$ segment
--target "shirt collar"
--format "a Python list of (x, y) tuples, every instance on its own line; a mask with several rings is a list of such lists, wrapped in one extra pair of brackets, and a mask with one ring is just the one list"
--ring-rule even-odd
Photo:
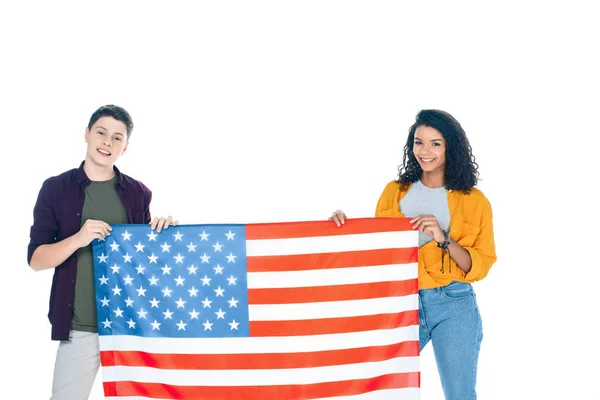
[[(76, 173), (75, 179), (77, 184), (84, 184), (82, 183), (88, 184), (91, 182), (84, 170), (84, 165), (85, 161), (82, 161)], [(113, 168), (117, 176), (117, 185), (121, 186), (122, 188), (126, 188), (126, 183), (125, 183), (123, 175), (117, 167), (113, 165)]]

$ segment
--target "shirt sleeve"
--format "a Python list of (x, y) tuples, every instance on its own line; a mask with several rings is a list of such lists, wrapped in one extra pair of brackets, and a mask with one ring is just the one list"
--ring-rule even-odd
[(42, 187), (39, 191), (33, 214), (33, 224), (30, 229), (30, 241), (28, 247), (28, 255), (27, 260), (29, 264), (36, 249), (42, 245), (55, 243), (58, 230), (58, 222), (56, 218), (53, 200), (51, 180), (49, 179), (43, 183)]
[(152, 218), (151, 219), (150, 205), (152, 198), (152, 194), (151, 190), (144, 186), (144, 222), (145, 224), (149, 224), (151, 222)]
[(471, 269), (465, 276), (465, 281), (470, 282), (478, 281), (486, 277), (493, 264), (496, 262), (497, 258), (495, 247), (493, 228), (493, 218), (491, 206), (487, 199), (483, 196), (482, 204), (481, 229), (474, 241), (473, 245), (465, 248), (470, 254), (472, 261), (472, 265)]

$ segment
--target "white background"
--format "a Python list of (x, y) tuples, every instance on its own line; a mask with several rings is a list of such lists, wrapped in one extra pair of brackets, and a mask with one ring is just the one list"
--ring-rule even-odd
[[(129, 150), (117, 164), (124, 172), (145, 182), (153, 191), (152, 215), (174, 215), (182, 223), (287, 221), (324, 219), (338, 207), (352, 217), (370, 217), (384, 185), (395, 177), (409, 126), (421, 108), (441, 108), (453, 114), (467, 130), (483, 179), (479, 185), (493, 206), (498, 260), (486, 280), (474, 284), (485, 326), (477, 385), (480, 399), (600, 399), (598, 380), (599, 337), (597, 332), (599, 247), (597, 199), (590, 194), (598, 184), (599, 46), (600, 29), (591, 4), (571, 1), (559, 6), (545, 2), (457, 3), (305, 0), (301, 1), (187, 2), (23, 2), (0, 6), (0, 111), (2, 188), (0, 358), (5, 368), (2, 399), (49, 399), (56, 346), (46, 317), (52, 271), (35, 273), (25, 263), (34, 203), (43, 179), (79, 165), (85, 154), (84, 129), (93, 110), (110, 102), (129, 109), (135, 124)], [(422, 355), (422, 399), (443, 399), (430, 345)], [(101, 399), (100, 374), (91, 399)]]

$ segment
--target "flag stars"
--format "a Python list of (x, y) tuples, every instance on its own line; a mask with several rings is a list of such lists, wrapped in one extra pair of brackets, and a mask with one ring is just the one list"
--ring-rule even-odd
[(152, 299), (154, 300), (149, 301), (151, 305), (151, 308), (158, 308), (158, 304), (161, 302), (159, 301), (154, 298)]
[(143, 288), (141, 285), (140, 288), (135, 290), (138, 292), (138, 297), (143, 296), (145, 297), (145, 293), (147, 290), (148, 289), (143, 289)]
[(181, 298), (181, 296), (177, 302), (176, 300), (177, 308), (184, 308), (184, 306), (186, 302), (187, 301), (182, 300)]
[(137, 274), (143, 274), (145, 269), (146, 268), (141, 265), (137, 265), (139, 266), (137, 268), (136, 266)]
[(139, 252), (143, 252), (143, 250), (145, 246), (140, 243), (142, 242), (138, 242), (138, 243), (139, 244), (135, 245), (136, 249), (136, 253)]
[(197, 297), (197, 293), (199, 290), (194, 288), (193, 286), (192, 288), (187, 291), (190, 293), (190, 297)]
[(168, 267), (168, 265), (164, 264), (166, 265), (162, 268), (160, 269), (163, 271), (163, 275), (168, 274), (170, 275), (170, 272), (172, 268)]
[(196, 268), (193, 264), (191, 266), (187, 268), (188, 270), (190, 275), (193, 274), (195, 275), (197, 270), (197, 266)]
[(207, 241), (210, 234), (208, 234), (203, 230), (202, 234), (198, 235), (201, 237), (201, 241)]
[(234, 255), (230, 252), (231, 253), (227, 256), (226, 256), (228, 260), (228, 263), (235, 263), (235, 258), (236, 258), (238, 257)]
[(164, 312), (163, 313), (165, 321), (167, 319), (171, 319), (172, 321), (172, 315), (175, 313), (171, 312), (167, 307), (167, 310)]
[(224, 319), (224, 315), (227, 313), (225, 312), (220, 309), (214, 313), (217, 315), (217, 319)]
[(162, 252), (170, 252), (170, 247), (172, 247), (165, 242), (162, 246), (161, 244)]
[(176, 257), (175, 255), (174, 257), (176, 261), (176, 264), (181, 263), (183, 263), (183, 259), (186, 257), (182, 256), (178, 253)]
[(102, 307), (108, 307), (108, 306), (110, 302), (110, 300), (106, 298), (106, 296), (103, 297), (105, 298), (99, 301), (102, 303)]
[(219, 242), (215, 242), (217, 243), (214, 245), (213, 244), (214, 252), (222, 252), (222, 250), (221, 250), (223, 246), (224, 245), (219, 244)]
[(222, 272), (224, 268), (222, 267), (218, 264), (217, 265), (217, 266), (212, 268), (215, 270), (215, 275), (220, 274), (222, 275), (223, 274)]
[(228, 283), (229, 281), (228, 285), (236, 285), (236, 282), (238, 278), (237, 278), (232, 275), (228, 278), (227, 277)]
[(158, 322), (157, 323), (156, 318), (152, 324), (151, 322), (152, 328), (152, 330), (160, 330), (160, 325), (162, 324)]
[(108, 279), (108, 277), (107, 279), (104, 275), (100, 278), (98, 278), (100, 282), (100, 285), (107, 285)]
[(230, 301), (229, 299), (228, 301), (229, 305), (229, 309), (230, 308), (234, 307), (237, 308), (237, 304), (239, 301), (240, 300), (235, 300), (233, 296)]
[(129, 297), (124, 301), (126, 302), (126, 306), (129, 307), (133, 307), (133, 305), (134, 301)]
[(120, 309), (120, 307), (117, 307), (117, 309), (112, 311), (115, 313), (115, 317), (123, 317), (123, 310)]
[(134, 329), (136, 324), (136, 322), (134, 322), (130, 317), (130, 320), (126, 322), (128, 323), (126, 324), (130, 325), (128, 326), (130, 329)]
[(238, 327), (239, 323), (234, 320), (236, 319), (233, 319), (232, 322), (228, 323), (230, 326), (230, 330), (238, 330)]
[(140, 319), (146, 319), (146, 316), (148, 312), (144, 311), (143, 307), (139, 312), (137, 312), (138, 315)]
[(123, 236), (123, 240), (126, 241), (130, 241), (130, 239), (132, 235), (133, 234), (128, 233), (127, 229), (123, 234), (120, 234)]
[(211, 305), (212, 301), (208, 300), (207, 296), (202, 302), (203, 306), (203, 308), (211, 308)]
[(194, 245), (191, 241), (189, 245), (187, 245), (188, 251), (189, 252), (195, 252), (195, 247), (196, 249), (197, 245)]
[(173, 235), (175, 239), (175, 241), (182, 241), (182, 237), (185, 235), (181, 234), (178, 230), (177, 233)]
[(149, 262), (150, 264), (155, 263), (156, 265), (158, 257), (156, 256), (152, 253), (151, 256), (148, 256)]
[(192, 312), (189, 312), (190, 316), (190, 319), (198, 319), (199, 312), (195, 311), (195, 309), (193, 309)]
[(162, 290), (163, 294), (163, 297), (171, 297), (171, 295), (172, 289), (171, 291), (168, 287), (164, 287), (166, 288)]
[(207, 319), (206, 322), (202, 324), (204, 327), (205, 332), (207, 330), (211, 330), (212, 332), (212, 327), (213, 323), (210, 323)]
[(108, 258), (108, 256), (104, 255), (104, 253), (101, 254), (101, 255), (97, 257), (100, 261), (98, 262), (102, 263), (106, 263)]
[(151, 231), (151, 233), (146, 235), (149, 237), (149, 241), (156, 241), (156, 239), (157, 235), (153, 232), (155, 231)]
[(202, 281), (202, 286), (208, 285), (209, 287), (210, 285), (211, 278), (208, 278), (205, 274), (205, 277), (201, 279)]
[(119, 247), (119, 243), (118, 245), (114, 240), (110, 245), (110, 246), (113, 252), (114, 251), (118, 251)]
[(115, 296), (118, 295), (120, 296), (120, 293), (122, 289), (117, 286), (119, 285), (115, 285), (115, 288), (111, 289), (113, 292), (113, 293)]
[(131, 260), (132, 256), (130, 256), (127, 252), (126, 255), (122, 256), (124, 258), (124, 262), (127, 263), (127, 262), (131, 263)]
[(227, 241), (232, 240), (236, 240), (234, 239), (235, 233), (232, 233), (230, 229), (229, 232), (225, 234), (227, 238)]
[(218, 288), (214, 290), (216, 294), (216, 297), (223, 297), (224, 289), (221, 289), (220, 286)]
[(149, 279), (150, 285), (151, 286), (158, 286), (157, 284), (159, 280), (160, 279), (156, 278), (154, 275)]
[(176, 286), (184, 286), (184, 283), (185, 279), (180, 276), (177, 277), (179, 278), (175, 278), (176, 284)]
[(119, 272), (120, 267), (115, 263), (112, 267), (109, 267), (112, 269), (112, 273), (114, 274)]
[(178, 331), (180, 330), (184, 330), (185, 332), (185, 326), (188, 324), (184, 323), (181, 319), (180, 322), (181, 323), (176, 324), (178, 327)]
[(209, 263), (210, 256), (207, 256), (205, 252), (204, 255), (200, 257), (202, 261), (202, 263)]
[(123, 279), (125, 283), (125, 285), (132, 285), (133, 278), (128, 274), (127, 277), (123, 278)]
[(105, 328), (111, 328), (111, 326), (112, 322), (108, 320), (108, 317), (106, 320), (102, 322), (104, 326), (102, 327)]

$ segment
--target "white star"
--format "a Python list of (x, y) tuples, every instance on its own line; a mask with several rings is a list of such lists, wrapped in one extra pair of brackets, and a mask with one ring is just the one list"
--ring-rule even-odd
[(206, 285), (210, 285), (211, 278), (208, 278), (205, 274), (205, 277), (201, 279), (203, 283), (202, 286)]
[(232, 233), (230, 229), (228, 233), (226, 233), (227, 239), (228, 240), (234, 240), (235, 233)]
[(167, 310), (164, 312), (163, 313), (165, 317), (165, 319), (172, 319), (172, 315), (175, 313), (169, 311), (168, 307)]
[(129, 326), (129, 328), (135, 328), (135, 324), (137, 324), (130, 318), (129, 322), (128, 320), (127, 322)]
[(177, 278), (175, 278), (176, 284), (176, 286), (184, 286), (183, 282), (186, 280), (180, 276)]
[(185, 326), (188, 324), (184, 323), (182, 322), (184, 321), (180, 320), (180, 323), (176, 324), (178, 326), (178, 330), (185, 330)]
[(115, 263), (112, 267), (109, 267), (113, 270), (112, 271), (113, 274), (118, 273), (119, 269), (121, 268)]
[(237, 304), (239, 301), (240, 300), (235, 300), (233, 296), (231, 300), (228, 300), (229, 306), (230, 308), (234, 307), (237, 308)]
[(194, 245), (191, 241), (189, 245), (187, 245), (188, 249), (188, 252), (193, 252), (191, 251), (195, 252), (195, 248), (198, 246)]
[(230, 255), (226, 256), (228, 260), (228, 263), (235, 263), (235, 258), (238, 256), (234, 256), (230, 251)]
[(120, 293), (122, 289), (119, 288), (118, 285), (115, 285), (115, 288), (111, 289), (112, 290), (114, 295), (119, 295), (120, 297)]
[(223, 246), (224, 245), (221, 245), (217, 242), (213, 247), (215, 252), (222, 252), (222, 250), (221, 250)]
[(136, 313), (138, 314), (139, 318), (144, 318), (145, 320), (147, 313), (147, 312), (142, 309), (141, 308), (139, 312)]
[(161, 244), (162, 252), (170, 252), (170, 247), (172, 247), (165, 242), (162, 246)]
[(125, 284), (126, 285), (131, 285), (131, 283), (133, 279), (134, 278), (131, 278), (128, 274), (127, 277), (124, 278)]
[(218, 264), (217, 265), (217, 266), (212, 268), (215, 270), (215, 275), (218, 274), (222, 274), (222, 272), (224, 268), (222, 267)]
[(216, 293), (216, 297), (220, 297), (219, 296), (223, 297), (224, 289), (221, 289), (220, 286), (218, 288), (214, 290)]
[(103, 329), (104, 328), (111, 328), (111, 326), (112, 322), (108, 320), (108, 317), (106, 320), (102, 322), (104, 325)]
[(154, 307), (158, 308), (158, 304), (161, 302), (155, 299), (154, 297), (153, 300), (149, 301), (151, 304), (151, 308), (155, 308)]
[(214, 324), (210, 323), (207, 319), (205, 323), (203, 323), (204, 328), (205, 332), (207, 330), (212, 330), (212, 325)]
[(201, 235), (200, 233), (201, 241), (207, 241), (209, 234), (207, 234), (203, 229), (203, 233)]
[(100, 300), (102, 304), (102, 307), (108, 306), (108, 305), (110, 301), (110, 300), (105, 297), (107, 296), (104, 296), (104, 299)]
[(202, 259), (202, 263), (209, 263), (210, 256), (207, 256), (205, 252), (204, 255), (200, 257)]
[(173, 235), (175, 237), (175, 241), (182, 241), (182, 239), (181, 238), (185, 235), (181, 234), (178, 230), (177, 233)]
[(145, 298), (145, 293), (147, 289), (143, 289), (143, 288), (141, 285), (139, 289), (136, 289), (138, 293), (138, 296), (144, 296)]
[(142, 253), (145, 246), (140, 243), (142, 242), (137, 242), (139, 243), (135, 246), (136, 248), (136, 253), (141, 251)]
[(141, 265), (137, 265), (139, 266), (137, 267), (136, 268), (138, 274), (143, 274), (145, 269), (146, 268)]
[(239, 323), (238, 323), (234, 320), (233, 319), (231, 323), (228, 323), (230, 326), (231, 327), (230, 330), (238, 330), (238, 327)]
[(190, 276), (192, 274), (196, 274), (197, 267), (196, 267), (192, 264), (191, 266), (187, 268), (189, 271)]
[(237, 278), (232, 275), (228, 278), (227, 279), (229, 283), (229, 285), (236, 285)]
[(159, 280), (160, 279), (156, 278), (155, 277), (153, 274), (152, 278), (149, 279), (150, 285), (151, 286), (158, 286), (157, 283)]
[(171, 297), (171, 292), (173, 291), (167, 288), (169, 287), (165, 287), (165, 288), (166, 289), (162, 290), (163, 294), (163, 297)]
[(124, 242), (125, 241), (130, 240), (131, 234), (130, 235), (126, 229), (125, 233), (122, 234)]
[(152, 328), (152, 330), (158, 330), (161, 328), (159, 328), (161, 324), (162, 323), (157, 322), (156, 320), (156, 318), (152, 324), (151, 322)]
[(127, 308), (128, 307), (132, 307), (134, 302), (129, 296), (128, 299), (125, 300)]
[(118, 251), (119, 247), (119, 246), (114, 240), (113, 242), (110, 246), (113, 252), (114, 251)]
[(176, 300), (177, 306), (177, 308), (184, 308), (184, 304), (187, 302), (185, 301), (180, 298), (177, 302)]
[(203, 304), (203, 308), (211, 308), (211, 305), (212, 301), (208, 300), (207, 296), (202, 302)]
[(108, 277), (107, 279), (104, 275), (100, 278), (97, 279), (99, 279), (101, 283), (99, 284), (103, 285), (106, 284), (107, 286), (108, 279)]
[(153, 232), (155, 231), (151, 231), (151, 233), (146, 235), (149, 237), (149, 241), (156, 241), (156, 239), (157, 235)]
[(115, 310), (112, 311), (116, 314), (116, 317), (122, 317), (123, 315), (123, 309), (122, 311), (119, 307)]
[(190, 297), (197, 297), (197, 293), (199, 290), (194, 288), (193, 286), (191, 290), (190, 288), (188, 291), (190, 293)]
[(196, 312), (194, 308), (192, 311), (193, 312), (189, 312), (190, 316), (190, 319), (198, 319), (199, 312)]
[(217, 314), (217, 319), (224, 319), (224, 314), (225, 316), (226, 312), (223, 312), (220, 308), (219, 311), (215, 312), (216, 316)]
[(149, 261), (150, 264), (155, 263), (157, 263), (157, 261), (156, 261), (158, 257), (156, 255), (155, 257), (153, 253), (151, 254), (153, 255), (149, 256), (148, 255)]
[(126, 253), (126, 255), (123, 256), (124, 260), (124, 262), (128, 262), (131, 263), (131, 260), (132, 256), (128, 255), (128, 253)]
[(183, 263), (184, 256), (181, 256), (178, 252), (178, 255), (173, 257), (176, 259), (176, 264), (179, 263)]
[(170, 275), (170, 270), (173, 268), (167, 267), (169, 266), (165, 264), (165, 266), (160, 270), (163, 270), (163, 275), (168, 274)]
[(106, 263), (106, 261), (108, 257), (109, 256), (105, 256), (103, 252), (98, 258), (100, 259), (100, 263)]

